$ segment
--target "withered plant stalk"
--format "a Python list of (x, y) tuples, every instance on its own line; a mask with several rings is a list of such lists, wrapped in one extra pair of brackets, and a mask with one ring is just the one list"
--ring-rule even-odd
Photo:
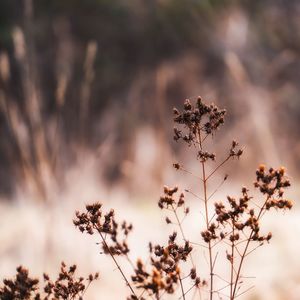
[(122, 276), (126, 283), (126, 284), (129, 288), (132, 294), (136, 297), (137, 297), (134, 290), (133, 289), (131, 285), (123, 271), (118, 262), (115, 258), (114, 254), (111, 251), (109, 247), (106, 242), (104, 237), (100, 230), (97, 229), (98, 232), (104, 245), (112, 259)]
[[(208, 207), (207, 186), (207, 182), (208, 178), (206, 176), (205, 161), (201, 159), (202, 173), (203, 194), (204, 195), (205, 215), (206, 229), (209, 230), (209, 222), (210, 220), (208, 211)], [(209, 261), (210, 281), (210, 300), (214, 299), (213, 298), (213, 281), (214, 277), (213, 262), (213, 255), (211, 241), (208, 242)], [(197, 130), (199, 146), (200, 151), (203, 152), (203, 142), (201, 136), (201, 131), (199, 127), (198, 126)]]

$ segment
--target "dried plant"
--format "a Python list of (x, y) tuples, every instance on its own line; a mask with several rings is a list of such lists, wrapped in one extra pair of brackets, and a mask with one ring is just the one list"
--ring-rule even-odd
[[(115, 221), (114, 214), (113, 210), (103, 215), (102, 208), (102, 203), (96, 203), (91, 205), (86, 205), (86, 212), (84, 213), (76, 212), (76, 218), (73, 222), (76, 227), (78, 227), (81, 232), (85, 232), (91, 235), (96, 232), (100, 235), (102, 243), (102, 248), (104, 253), (110, 255), (123, 277), (123, 278), (133, 294), (135, 295), (135, 293), (127, 278), (121, 268), (114, 255), (124, 255), (129, 260), (128, 254), (129, 250), (126, 240), (119, 241), (120, 229), (119, 224)], [(124, 221), (121, 226), (121, 230), (124, 234), (126, 239), (132, 229), (132, 225), (130, 223), (129, 225)], [(106, 240), (106, 235), (110, 235), (112, 244), (110, 246)]]
[[(212, 171), (208, 174), (206, 166), (210, 160), (215, 162), (216, 155), (205, 150), (205, 142), (210, 135), (212, 138), (218, 129), (224, 122), (225, 110), (220, 110), (216, 106), (204, 104), (199, 96), (194, 107), (187, 99), (184, 104), (184, 109), (181, 113), (176, 109), (174, 109), (174, 122), (182, 126), (187, 132), (174, 128), (174, 137), (175, 141), (182, 140), (190, 146), (192, 145), (198, 149), (197, 157), (200, 163), (202, 175), (201, 178), (203, 199), (205, 208), (205, 219), (206, 227), (201, 233), (202, 238), (207, 245), (209, 260), (209, 283), (209, 299), (213, 299), (214, 294), (218, 294), (227, 287), (229, 287), (229, 298), (233, 300), (246, 291), (240, 291), (242, 282), (241, 277), (241, 272), (244, 260), (254, 250), (265, 242), (269, 242), (273, 234), (262, 235), (260, 231), (260, 223), (261, 218), (271, 207), (275, 207), (279, 209), (292, 209), (292, 202), (283, 198), (285, 188), (289, 187), (290, 183), (285, 174), (285, 170), (282, 166), (278, 171), (270, 168), (267, 172), (262, 164), (256, 172), (256, 180), (253, 185), (265, 196), (261, 204), (257, 202), (248, 194), (249, 190), (245, 187), (242, 188), (242, 195), (238, 200), (232, 197), (228, 196), (227, 201), (223, 201), (214, 203), (215, 209), (215, 213), (210, 217), (208, 206), (212, 205), (211, 200), (216, 190), (209, 195), (208, 192), (208, 182), (217, 171), (227, 162), (231, 159), (238, 158), (243, 154), (243, 150), (239, 148), (237, 142), (233, 140), (226, 158), (215, 166)], [(230, 265), (230, 276), (229, 280), (223, 279), (227, 284), (219, 289), (214, 288), (215, 276), (215, 268), (218, 252), (213, 251), (220, 242), (228, 246), (225, 253)], [(173, 166), (177, 169), (182, 168), (178, 163)], [(227, 181), (227, 174), (223, 179)]]
[[(174, 141), (183, 141), (194, 154), (199, 164), (199, 174), (194, 174), (178, 163), (173, 164), (175, 169), (191, 175), (199, 182), (200, 193), (184, 190), (199, 199), (199, 208), (203, 209), (201, 215), (204, 219), (204, 226), (199, 229), (198, 241), (189, 241), (183, 227), (183, 223), (190, 213), (185, 194), (176, 187), (164, 187), (163, 194), (158, 201), (158, 206), (167, 213), (166, 224), (178, 227), (181, 238), (175, 230), (171, 233), (165, 245), (149, 242), (149, 260), (145, 262), (139, 259), (134, 264), (129, 256), (130, 251), (127, 239), (134, 226), (125, 221), (120, 223), (116, 221), (114, 209), (104, 214), (101, 202), (86, 206), (85, 212), (76, 212), (73, 223), (83, 233), (99, 235), (102, 252), (110, 257), (118, 269), (130, 292), (128, 300), (163, 299), (166, 294), (172, 295), (177, 299), (220, 299), (224, 297), (233, 300), (247, 292), (252, 287), (244, 287), (247, 278), (242, 272), (246, 258), (259, 247), (271, 241), (272, 234), (261, 229), (261, 218), (271, 210), (288, 210), (292, 208), (292, 202), (284, 197), (285, 189), (291, 185), (283, 167), (275, 169), (260, 165), (256, 171), (254, 186), (263, 197), (251, 196), (248, 188), (242, 187), (240, 197), (227, 196), (224, 200), (213, 201), (214, 196), (227, 179), (228, 175), (224, 176), (222, 182), (216, 186), (209, 184), (222, 167), (232, 159), (239, 159), (244, 152), (236, 141), (232, 141), (224, 158), (219, 161), (215, 153), (209, 151), (208, 141), (212, 141), (218, 130), (224, 123), (226, 111), (212, 104), (207, 106), (199, 96), (194, 105), (188, 100), (184, 101), (183, 111), (174, 108), (174, 121), (178, 127), (174, 127)], [(43, 275), (46, 282), (44, 299), (81, 299), (86, 289), (82, 278), (74, 279), (75, 265), (67, 271), (63, 263), (59, 277), (54, 283), (50, 281), (48, 275)], [(27, 271), (20, 267), (15, 281), (6, 280), (0, 290), (0, 299), (41, 299), (37, 287), (38, 281), (29, 278)], [(205, 268), (200, 260), (193, 257), (194, 249), (200, 246), (208, 258), (208, 274), (200, 274), (198, 270), (204, 273)], [(132, 266), (133, 275), (126, 274), (122, 267), (122, 257)], [(218, 265), (227, 266), (229, 277), (218, 273)], [(98, 277), (90, 275), (89, 282)]]
[[(4, 279), (4, 284), (0, 289), (0, 299), (5, 300), (25, 300), (29, 299), (40, 300), (52, 300), (56, 299), (73, 300), (77, 299), (81, 300), (92, 281), (98, 279), (99, 275), (98, 273), (89, 275), (87, 279), (81, 277), (77, 278), (75, 277), (76, 265), (73, 265), (68, 268), (63, 261), (61, 264), (61, 269), (57, 278), (54, 282), (50, 279), (49, 275), (45, 274), (43, 275), (44, 279), (44, 288), (40, 290), (39, 280), (31, 278), (30, 279), (28, 270), (20, 266), (17, 269), (17, 273), (15, 279)], [(83, 283), (87, 280), (87, 284)]]
[[(201, 187), (201, 195), (188, 191), (204, 203), (204, 215), (205, 225), (200, 231), (199, 239), (205, 242), (202, 246), (208, 255), (209, 273), (207, 279), (201, 279), (196, 269), (202, 269), (202, 265), (193, 259), (193, 245), (199, 245), (199, 241), (189, 242), (186, 238), (182, 225), (183, 221), (190, 211), (186, 204), (185, 194), (181, 192), (176, 196), (179, 191), (178, 187), (171, 188), (164, 186), (164, 195), (158, 200), (158, 206), (162, 209), (172, 213), (174, 217), (166, 216), (166, 223), (178, 226), (184, 244), (177, 243), (177, 231), (171, 234), (166, 245), (154, 245), (149, 242), (150, 263), (146, 264), (141, 259), (137, 260), (131, 280), (125, 275), (115, 257), (117, 255), (125, 256), (129, 262), (129, 248), (126, 241), (119, 241), (117, 232), (125, 230), (125, 238), (133, 226), (126, 227), (126, 223), (120, 227), (114, 219), (114, 213), (103, 214), (101, 204), (87, 205), (85, 213), (76, 213), (75, 225), (83, 232), (93, 234), (95, 230), (101, 237), (104, 253), (109, 254), (118, 268), (131, 292), (129, 299), (162, 299), (165, 293), (171, 294), (182, 299), (186, 299), (190, 291), (195, 290), (193, 298), (198, 294), (200, 299), (207, 298), (211, 300), (216, 297), (220, 298), (224, 296), (232, 300), (245, 293), (248, 289), (241, 290), (246, 277), (242, 275), (242, 269), (245, 258), (258, 247), (271, 240), (273, 234), (261, 232), (260, 221), (264, 214), (273, 208), (284, 210), (292, 208), (292, 202), (283, 197), (285, 189), (290, 186), (283, 167), (276, 170), (272, 168), (268, 169), (263, 165), (258, 168), (254, 185), (263, 196), (263, 200), (253, 198), (246, 187), (242, 187), (240, 198), (229, 196), (223, 201), (213, 202), (213, 197), (224, 182), (229, 178), (226, 174), (220, 184), (209, 191), (208, 183), (221, 168), (232, 159), (239, 159), (243, 153), (237, 141), (232, 141), (224, 159), (217, 163), (216, 154), (207, 150), (207, 141), (215, 136), (218, 130), (224, 123), (226, 111), (212, 104), (207, 106), (199, 96), (194, 106), (188, 99), (184, 103), (183, 111), (173, 108), (174, 121), (180, 128), (174, 127), (174, 141), (184, 141), (193, 152), (199, 163), (200, 175), (193, 174), (178, 163), (173, 164), (174, 168), (193, 175), (198, 180)], [(228, 264), (230, 274), (229, 278), (224, 278), (215, 272), (218, 263), (223, 265), (225, 260)], [(113, 245), (108, 246), (104, 235), (110, 235)], [(183, 280), (190, 278), (190, 286), (187, 290), (183, 284)], [(189, 273), (183, 271), (183, 264), (190, 264)], [(209, 163), (213, 164), (212, 168), (208, 168)], [(179, 220), (182, 214), (184, 219)], [(212, 207), (214, 212), (210, 214)], [(223, 249), (223, 255), (219, 252)], [(139, 290), (143, 291), (138, 295)]]

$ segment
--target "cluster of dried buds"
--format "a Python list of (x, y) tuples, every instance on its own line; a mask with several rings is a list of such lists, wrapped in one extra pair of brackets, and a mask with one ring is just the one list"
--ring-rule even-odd
[(277, 170), (270, 168), (268, 171), (264, 165), (260, 165), (257, 171), (256, 172), (256, 181), (254, 184), (255, 187), (259, 189), (261, 193), (266, 194), (270, 197), (276, 194), (280, 197), (282, 197), (284, 192), (284, 189), (290, 186), (290, 181), (286, 178), (285, 174), (285, 170), (283, 166)]
[(229, 153), (229, 157), (234, 157), (241, 158), (239, 157), (243, 154), (243, 150), (242, 149), (237, 147), (239, 145), (237, 141), (233, 140), (232, 143)]
[(286, 178), (285, 173), (285, 169), (282, 167), (277, 170), (270, 168), (267, 172), (264, 165), (260, 165), (256, 173), (256, 180), (254, 186), (259, 189), (261, 193), (265, 194), (269, 197), (266, 202), (265, 207), (268, 211), (272, 207), (280, 209), (291, 209), (293, 205), (291, 200), (283, 199), (284, 192), (286, 188), (290, 186), (290, 181)]
[[(240, 220), (245, 212), (250, 213), (253, 211), (248, 212), (247, 207), (248, 209), (248, 202), (252, 198), (248, 196), (248, 191), (245, 187), (242, 190), (242, 197), (240, 197), (238, 201), (234, 198), (228, 196), (227, 198), (229, 205), (227, 209), (223, 202), (215, 203), (216, 223), (211, 222), (207, 230), (201, 232), (201, 236), (207, 244), (213, 240), (220, 239), (224, 239), (226, 235), (223, 231), (219, 230), (221, 224), (223, 229), (228, 223), (232, 224), (238, 230), (243, 230), (245, 226)], [(231, 240), (239, 240), (239, 236), (237, 233), (233, 236), (228, 237)]]
[(20, 266), (16, 269), (17, 273), (15, 279), (4, 279), (3, 282), (4, 285), (0, 287), (0, 299), (34, 299), (36, 300), (41, 299), (38, 291), (37, 293), (39, 280), (30, 278), (28, 270)]
[(213, 240), (217, 239), (218, 237), (216, 233), (216, 231), (217, 227), (216, 227), (215, 223), (212, 222), (209, 226), (208, 229), (201, 232), (201, 235), (204, 241), (207, 243), (211, 242)]
[(212, 153), (205, 151), (199, 150), (197, 154), (197, 158), (201, 160), (203, 162), (208, 161), (206, 160), (211, 159), (213, 161), (215, 161), (216, 155), (213, 153)]
[[(86, 289), (86, 285), (84, 283), (85, 279), (82, 277), (76, 278), (75, 273), (77, 268), (75, 264), (67, 268), (64, 262), (62, 262), (60, 272), (56, 281), (51, 281), (48, 275), (44, 273), (44, 279), (46, 283), (44, 291), (48, 296), (44, 299), (47, 300), (52, 296), (55, 297), (52, 299), (76, 299), (77, 296), (79, 300), (83, 298), (82, 297)], [(88, 281), (88, 285), (94, 280), (98, 279), (99, 275), (98, 273), (90, 274), (86, 280)]]
[[(180, 207), (184, 207), (184, 213), (187, 214), (189, 213), (189, 208), (185, 206), (185, 197), (183, 193), (180, 193), (176, 200), (174, 196), (178, 191), (178, 187), (176, 186), (172, 188), (168, 187), (169, 186), (164, 186), (164, 195), (159, 198), (158, 205), (161, 209), (170, 209), (175, 210)], [(168, 218), (166, 219), (167, 223), (171, 223)]]
[[(227, 200), (230, 206), (230, 209), (226, 209), (224, 204), (222, 202), (218, 203), (215, 203), (215, 211), (217, 216), (216, 221), (223, 225), (226, 222), (230, 219), (236, 219), (244, 213), (247, 209), (251, 198), (248, 194), (248, 190), (244, 187), (243, 189), (242, 187), (242, 197), (240, 197), (237, 201), (234, 197), (227, 196)], [(251, 215), (251, 210), (249, 212)], [(236, 224), (239, 228), (240, 226)]]
[[(248, 190), (244, 187), (242, 190), (242, 196), (237, 201), (235, 198), (227, 196), (227, 199), (230, 206), (230, 210), (225, 208), (224, 204), (220, 203), (215, 203), (215, 211), (217, 216), (216, 221), (225, 227), (228, 223), (235, 233), (230, 233), (229, 238), (230, 242), (234, 242), (239, 240), (240, 236), (239, 232), (244, 232), (248, 228), (250, 231), (250, 239), (252, 240), (261, 242), (270, 240), (272, 236), (269, 232), (268, 236), (260, 235), (259, 216), (256, 215), (254, 208), (249, 208), (249, 201), (253, 198), (248, 195)], [(220, 237), (221, 239), (225, 238), (225, 234), (221, 230)]]
[(174, 117), (174, 122), (184, 126), (189, 130), (185, 133), (175, 127), (174, 130), (174, 138), (176, 142), (181, 139), (189, 144), (189, 145), (194, 142), (197, 142), (199, 133), (203, 132), (207, 135), (213, 134), (224, 122), (224, 117), (227, 111), (223, 109), (222, 110), (213, 104), (207, 105), (203, 103), (199, 96), (194, 107), (188, 99), (184, 103), (184, 108), (182, 113), (176, 108), (173, 109)]
[[(132, 231), (133, 227), (132, 224), (127, 224), (127, 221), (122, 222), (121, 226), (115, 221), (115, 217), (114, 210), (110, 210), (108, 213), (104, 214), (102, 211), (102, 203), (96, 203), (91, 205), (86, 205), (86, 212), (82, 213), (76, 211), (76, 217), (73, 221), (74, 225), (82, 232), (85, 232), (92, 235), (95, 231), (101, 236), (102, 240), (102, 246), (104, 253), (112, 255), (127, 255), (129, 251), (127, 240), (128, 234)], [(104, 235), (110, 235), (112, 245), (108, 245), (104, 238)], [(120, 241), (120, 234), (123, 234), (123, 237)]]
[(29, 275), (28, 270), (20, 266), (17, 269), (17, 273), (15, 279), (3, 279), (4, 286), (0, 288), (0, 299), (7, 300), (27, 300), (32, 299), (36, 300), (63, 299), (76, 299), (81, 300), (84, 293), (92, 281), (98, 279), (99, 275), (98, 273), (94, 274), (90, 274), (86, 280), (88, 283), (86, 286), (84, 282), (85, 280), (83, 277), (75, 278), (76, 264), (67, 269), (66, 265), (62, 262), (60, 272), (55, 282), (52, 282), (47, 274), (44, 274), (45, 285), (43, 291), (39, 292), (39, 280), (30, 278)]
[[(179, 263), (186, 260), (193, 248), (187, 240), (183, 246), (178, 245), (176, 241), (177, 234), (175, 231), (169, 238), (167, 246), (155, 245), (154, 247), (150, 242), (149, 246), (151, 258), (150, 259), (152, 268), (150, 272), (146, 271), (146, 267), (142, 261), (138, 260), (135, 270), (135, 274), (132, 278), (132, 281), (136, 284), (137, 288), (141, 288), (147, 291), (149, 295), (155, 295), (157, 299), (161, 293), (166, 292), (170, 294), (174, 293), (179, 282), (181, 280), (180, 275), (181, 271), (180, 270)], [(200, 279), (195, 276), (193, 279), (200, 283)]]
[[(178, 191), (178, 187), (174, 186), (176, 187), (171, 188), (167, 186), (164, 186), (164, 195), (160, 197), (159, 201), (158, 202), (158, 206), (162, 209), (167, 209), (172, 211), (176, 214), (177, 209), (181, 207), (185, 216), (190, 213), (189, 212), (189, 207), (185, 207), (185, 197), (183, 193), (180, 193), (176, 200), (174, 196)], [(167, 216), (165, 219), (166, 223), (169, 224), (173, 223), (171, 219)]]
[[(272, 207), (279, 209), (292, 209), (292, 203), (290, 200), (282, 199), (284, 193), (284, 189), (290, 186), (289, 180), (285, 178), (285, 172), (283, 168), (276, 170), (272, 168), (266, 173), (265, 168), (262, 164), (256, 172), (257, 179), (253, 186), (259, 188), (260, 192), (267, 195), (264, 205), (256, 212), (255, 208), (250, 207), (249, 201), (253, 198), (248, 195), (248, 189), (242, 187), (242, 195), (238, 200), (232, 197), (227, 197), (229, 207), (226, 207), (223, 202), (215, 203), (216, 224), (212, 222), (207, 230), (201, 232), (202, 238), (208, 243), (213, 240), (219, 239), (223, 239), (227, 236), (231, 242), (236, 241), (240, 239), (239, 230), (244, 232), (247, 228), (251, 231), (250, 239), (259, 242), (268, 241), (272, 238), (272, 234), (262, 235), (260, 233), (259, 219), (263, 211), (264, 210), (268, 210)], [(222, 228), (224, 229), (228, 224), (234, 229), (235, 233), (227, 235), (224, 231), (216, 230)]]

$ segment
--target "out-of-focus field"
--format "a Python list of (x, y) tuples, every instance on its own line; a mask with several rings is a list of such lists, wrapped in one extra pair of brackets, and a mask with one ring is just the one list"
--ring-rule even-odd
[[(213, 102), (228, 110), (225, 124), (214, 140), (217, 154), (221, 155), (234, 138), (245, 148), (243, 157), (224, 168), (216, 175), (215, 183), (229, 173), (228, 181), (215, 196), (215, 200), (223, 199), (228, 195), (239, 195), (241, 186), (252, 187), (256, 168), (260, 162), (273, 167), (286, 166), (292, 185), (286, 197), (294, 200), (294, 210), (284, 213), (278, 212), (265, 219), (266, 231), (272, 231), (274, 237), (270, 244), (259, 249), (250, 257), (245, 271), (256, 287), (239, 298), (244, 299), (300, 300), (300, 262), (298, 254), (300, 247), (300, 212), (298, 206), (300, 169), (300, 32), (300, 1), (197, 1), (155, 0), (146, 2), (118, 0), (63, 1), (1, 0), (0, 7), (0, 135), (0, 279), (14, 275), (16, 266), (21, 264), (29, 268), (32, 275), (41, 277), (44, 271), (56, 274), (62, 260), (77, 264), (81, 274), (100, 271), (100, 280), (90, 286), (87, 299), (125, 299), (126, 288), (110, 259), (101, 255), (97, 239), (80, 234), (72, 224), (75, 210), (82, 210), (87, 202), (101, 201), (107, 209), (114, 208), (118, 218), (134, 222), (134, 231), (130, 240), (133, 258), (145, 257), (148, 241), (165, 241), (172, 229), (164, 225), (164, 215), (156, 205), (164, 184), (201, 193), (200, 185), (194, 177), (175, 171), (171, 165), (178, 161), (197, 174), (199, 166), (187, 148), (173, 141), (172, 107), (181, 105), (185, 98), (195, 99), (199, 94), (206, 102)], [(199, 209), (196, 199), (188, 194), (187, 201), (191, 207), (191, 215), (184, 225), (191, 238), (200, 240)]]

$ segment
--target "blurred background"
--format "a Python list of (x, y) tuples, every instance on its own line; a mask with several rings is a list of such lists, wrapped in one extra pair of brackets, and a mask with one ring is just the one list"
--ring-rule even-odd
[[(230, 181), (216, 195), (217, 199), (228, 194), (238, 195), (243, 184), (251, 187), (257, 165), (263, 163), (277, 167), (285, 165), (293, 182), (288, 196), (296, 201), (300, 194), (299, 182), (300, 154), (300, 2), (296, 0), (249, 1), (181, 0), (87, 0), (83, 1), (75, 0), (1, 0), (0, 5), (0, 236), (0, 278), (14, 275), (16, 266), (23, 264), (37, 277), (44, 271), (55, 274), (62, 259), (71, 264), (76, 262), (84, 275), (99, 270), (101, 280), (91, 287), (88, 299), (113, 299), (125, 299), (123, 290), (115, 291), (115, 280), (121, 280), (109, 260), (101, 256), (94, 241), (76, 232), (72, 223), (75, 209), (83, 209), (85, 203), (100, 200), (107, 208), (114, 207), (121, 218), (126, 218), (137, 225), (131, 241), (134, 256), (143, 256), (147, 249), (147, 240), (165, 240), (170, 229), (164, 226), (164, 218), (156, 204), (164, 184), (171, 185), (178, 184), (182, 189), (190, 187), (197, 193), (202, 192), (196, 179), (172, 169), (174, 161), (184, 162), (188, 169), (196, 173), (198, 166), (192, 152), (173, 141), (172, 108), (181, 106), (185, 98), (195, 99), (199, 94), (207, 102), (213, 102), (228, 111), (226, 123), (215, 138), (216, 151), (222, 159), (222, 150), (236, 138), (244, 148), (243, 158), (220, 171), (216, 181), (228, 173)], [(292, 212), (267, 219), (268, 228), (275, 236), (272, 244), (260, 250), (248, 267), (250, 275), (255, 275), (255, 289), (240, 297), (244, 299), (300, 299), (300, 262), (298, 257), (300, 226), (300, 213), (296, 204)], [(194, 228), (198, 238), (200, 229), (191, 223), (189, 229)], [(197, 202), (191, 197), (191, 204), (197, 211)]]

